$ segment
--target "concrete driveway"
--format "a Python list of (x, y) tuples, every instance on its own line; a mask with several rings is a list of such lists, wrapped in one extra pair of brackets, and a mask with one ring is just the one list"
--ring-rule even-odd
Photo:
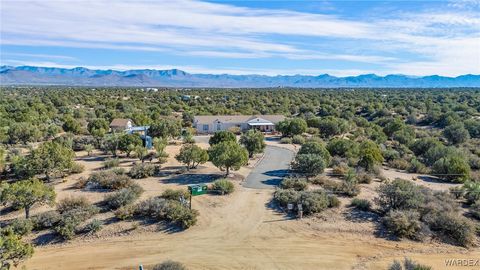
[(273, 146), (266, 146), (264, 158), (260, 162), (252, 171), (247, 177), (243, 185), (244, 186), (249, 188), (262, 189), (272, 189), (276, 187), (281, 181), (283, 177), (287, 175), (289, 171), (290, 164), (294, 156), (293, 151), (284, 148)]

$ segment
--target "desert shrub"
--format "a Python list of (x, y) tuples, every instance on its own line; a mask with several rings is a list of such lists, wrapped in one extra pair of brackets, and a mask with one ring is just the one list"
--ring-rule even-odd
[(358, 183), (363, 184), (370, 184), (373, 180), (373, 175), (364, 171), (365, 170), (358, 170), (356, 174), (356, 179)]
[(303, 207), (304, 214), (307, 215), (320, 212), (327, 208), (329, 205), (329, 200), (327, 194), (323, 191), (318, 190), (316, 191), (310, 191), (312, 192), (304, 191), (300, 192), (300, 201), (297, 203), (301, 203)]
[(445, 191), (433, 191), (426, 188), (422, 188), (422, 193), (424, 198), (424, 202), (419, 208), (423, 216), (424, 215), (430, 212), (434, 212), (438, 211), (445, 212), (458, 212), (458, 205), (455, 201), (452, 195)]
[(334, 175), (341, 177), (345, 176), (348, 172), (349, 170), (349, 166), (345, 163), (341, 163), (332, 167), (332, 171)]
[(180, 198), (186, 199), (190, 198), (191, 194), (187, 190), (183, 189), (165, 189), (167, 190), (163, 191), (160, 197), (167, 200), (175, 200), (179, 201), (182, 199)]
[(154, 175), (155, 170), (155, 166), (150, 164), (140, 163), (138, 163), (133, 165), (129, 172), (129, 174), (132, 178), (136, 179), (140, 179), (149, 177), (153, 175)]
[(350, 206), (354, 207), (359, 210), (364, 211), (370, 211), (371, 207), (371, 203), (369, 200), (365, 199), (353, 198), (350, 204)]
[(101, 230), (103, 225), (103, 224), (100, 220), (96, 219), (94, 219), (84, 227), (83, 231), (88, 234), (94, 234)]
[(229, 194), (233, 192), (235, 188), (233, 182), (230, 181), (226, 179), (217, 179), (213, 184), (213, 190), (220, 192), (222, 195)]
[(126, 175), (122, 174), (118, 174), (114, 171), (103, 171), (99, 172), (96, 172), (90, 175), (88, 182), (91, 185), (95, 188), (107, 189), (112, 190), (119, 190), (130, 186), (134, 183), (132, 179)]
[(280, 143), (283, 144), (292, 144), (293, 142), (292, 138), (287, 137), (283, 137), (282, 139), (281, 137)]
[(117, 209), (114, 213), (115, 217), (121, 220), (125, 220), (133, 218), (137, 210), (137, 206), (132, 204), (128, 204)]
[(167, 207), (166, 212), (165, 218), (170, 221), (180, 226), (185, 229), (186, 229), (196, 224), (197, 221), (198, 211), (194, 209), (190, 209), (184, 205), (177, 201), (170, 200)]
[(87, 181), (89, 180), (83, 177), (81, 177), (76, 181), (78, 182), (74, 183), (74, 187), (78, 189), (82, 189), (86, 187), (89, 181)]
[(21, 236), (28, 235), (33, 230), (34, 226), (32, 220), (23, 218), (16, 218), (10, 225), (10, 226), (16, 234), (17, 234)]
[(65, 213), (72, 210), (79, 209), (87, 209), (92, 206), (91, 205), (87, 198), (83, 196), (79, 196), (75, 197), (71, 196), (73, 197), (68, 197), (60, 200), (57, 204), (57, 211), (61, 214)]
[(377, 190), (379, 196), (374, 200), (379, 206), (382, 211), (387, 212), (392, 209), (393, 210), (397, 209), (402, 210), (415, 209), (422, 205), (424, 201), (424, 196), (422, 192), (420, 187), (416, 185), (409, 181), (401, 179), (396, 179), (391, 182), (383, 183)]
[(109, 158), (104, 161), (103, 162), (103, 167), (108, 169), (112, 168), (117, 167), (119, 166), (120, 162), (118, 158)]
[(37, 230), (48, 229), (54, 227), (61, 219), (61, 215), (56, 211), (46, 211), (48, 212), (43, 212), (34, 216), (31, 218), (34, 225), (34, 229)]
[(135, 214), (140, 216), (159, 219), (160, 220), (165, 216), (168, 200), (162, 198), (154, 197), (155, 198), (150, 198), (146, 200), (139, 203), (135, 211)]
[(85, 168), (85, 166), (79, 163), (73, 163), (72, 168), (71, 166), (70, 172), (73, 174), (78, 174), (83, 172)]
[(340, 185), (340, 189), (339, 189), (335, 192), (351, 197), (358, 196), (356, 195), (360, 194), (360, 188), (357, 183), (356, 181), (345, 181)]
[(388, 163), (390, 167), (397, 169), (404, 170), (406, 170), (411, 167), (410, 163), (404, 159), (396, 159), (392, 160)]
[(420, 264), (408, 258), (405, 258), (403, 264), (399, 261), (395, 260), (394, 261), (389, 267), (388, 270), (430, 270), (433, 268), (432, 267), (425, 265)]
[(79, 151), (86, 150), (88, 144), (89, 145), (95, 145), (96, 143), (96, 141), (94, 137), (90, 136), (76, 136), (74, 137), (73, 138), (72, 149), (75, 151)]
[(433, 212), (429, 214), (424, 217), (424, 221), (428, 224), (431, 230), (436, 232), (441, 236), (456, 244), (467, 247), (472, 246), (475, 240), (475, 227), (471, 221), (464, 217), (458, 214), (450, 212), (443, 212), (439, 211), (437, 212)]
[(99, 212), (99, 209), (95, 206), (91, 205), (88, 200), (84, 197), (68, 197), (61, 200), (57, 205), (57, 211), (63, 216), (59, 222), (61, 226), (62, 222), (67, 227), (74, 223), (79, 223), (84, 221), (90, 218)]
[(292, 139), (292, 143), (296, 144), (300, 144), (301, 145), (305, 143), (305, 138), (303, 136), (299, 135), (294, 135)]
[(300, 198), (300, 194), (299, 192), (292, 189), (277, 189), (274, 194), (274, 200), (278, 202), (280, 206), (285, 207), (290, 203), (296, 204), (299, 200)]
[(449, 189), (450, 195), (451, 193), (453, 197), (457, 199), (459, 199), (463, 197), (464, 196), (464, 192), (465, 192), (463, 188), (461, 187), (453, 187)]
[(54, 228), (55, 232), (61, 236), (64, 240), (68, 240), (72, 239), (75, 235), (76, 227), (79, 225), (80, 221), (73, 216), (68, 215), (70, 216), (63, 217), (59, 222)]
[(140, 197), (140, 195), (144, 192), (143, 188), (136, 184), (133, 185), (129, 187), (125, 188), (124, 188), (112, 194), (106, 196), (105, 201), (107, 205), (110, 209), (117, 209), (121, 207), (132, 203)]
[(308, 183), (306, 179), (294, 178), (284, 178), (280, 184), (280, 188), (287, 189), (293, 189), (299, 191), (306, 190), (308, 186)]
[(274, 194), (274, 198), (282, 207), (286, 207), (290, 203), (294, 204), (295, 208), (300, 202), (302, 205), (304, 214), (307, 215), (320, 212), (330, 206), (330, 201), (327, 195), (324, 191), (319, 190), (315, 191), (296, 191), (292, 189), (278, 189)]
[(408, 172), (413, 173), (419, 173), (421, 174), (428, 173), (429, 170), (428, 169), (425, 165), (416, 159), (413, 159), (410, 163), (410, 167), (408, 168)]
[(187, 270), (187, 268), (182, 264), (181, 263), (169, 260), (166, 261), (156, 265), (151, 269), (153, 270)]
[(321, 175), (319, 176), (318, 176), (311, 178), (308, 180), (311, 184), (318, 185), (322, 185), (327, 182), (330, 181), (326, 176)]
[(410, 210), (392, 210), (383, 218), (383, 222), (387, 229), (392, 233), (397, 236), (401, 238), (407, 238), (415, 240), (420, 240), (421, 232), (424, 225), (420, 220), (420, 215), (418, 212)]
[(467, 201), (468, 204), (472, 204), (477, 201), (480, 200), (480, 182), (474, 182), (468, 181), (470, 182), (467, 182), (463, 185), (464, 195), (463, 195)]
[(480, 220), (480, 199), (478, 202), (477, 200), (474, 204), (473, 203), (470, 207), (469, 211), (472, 215), (473, 216), (478, 219)]
[(340, 200), (335, 196), (331, 195), (329, 195), (328, 198), (329, 204), (328, 202), (328, 207), (331, 208), (336, 208), (340, 206), (341, 204)]

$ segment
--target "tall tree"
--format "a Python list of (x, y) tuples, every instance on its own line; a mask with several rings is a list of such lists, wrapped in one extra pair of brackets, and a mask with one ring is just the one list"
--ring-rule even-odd
[(134, 148), (136, 146), (142, 145), (142, 140), (138, 134), (124, 134), (119, 137), (118, 144), (118, 149), (121, 151), (126, 153), (128, 158), (129, 157), (131, 152)]
[(17, 267), (19, 263), (31, 257), (34, 251), (32, 245), (24, 242), (21, 240), (21, 236), (16, 234), (10, 226), (6, 228), (0, 229), (0, 269), (5, 270), (10, 269), (12, 265)]
[(368, 171), (373, 171), (375, 165), (381, 164), (382, 161), (383, 163), (383, 157), (380, 149), (377, 144), (376, 144), (372, 141), (367, 140), (367, 141), (362, 142), (360, 146), (360, 159), (358, 163), (361, 167), (365, 168)]
[(7, 186), (2, 193), (1, 199), (3, 203), (9, 203), (16, 206), (23, 208), (25, 211), (26, 218), (28, 219), (30, 215), (30, 210), (32, 206), (36, 204), (39, 205), (45, 204), (52, 205), (55, 203), (55, 199), (56, 195), (53, 188), (45, 185), (45, 184), (36, 178), (31, 179), (19, 181)]
[(240, 169), (240, 167), (247, 164), (248, 160), (248, 151), (242, 147), (236, 142), (228, 141), (224, 141), (214, 145), (209, 149), (208, 153), (211, 160), (214, 165), (222, 170), (225, 169), (227, 177), (229, 174), (231, 169), (236, 170)]
[(171, 138), (175, 138), (179, 136), (181, 132), (181, 124), (179, 121), (171, 119), (160, 119), (158, 120), (152, 124), (149, 130), (149, 134), (153, 137)]
[(308, 179), (309, 177), (317, 175), (323, 172), (326, 166), (325, 160), (320, 155), (314, 154), (298, 154), (295, 159), (292, 163), (292, 169), (304, 175)]
[(200, 164), (202, 164), (208, 161), (208, 155), (207, 151), (194, 144), (187, 144), (182, 146), (178, 155), (174, 156), (178, 161), (183, 163), (187, 165), (187, 170), (194, 168), (195, 168)]
[(252, 158), (254, 154), (263, 152), (266, 146), (263, 133), (254, 129), (251, 129), (244, 133), (241, 137), (239, 142), (246, 148), (249, 154), (249, 158)]
[(52, 142), (46, 142), (42, 144), (36, 149), (33, 150), (27, 158), (27, 161), (35, 174), (41, 173), (45, 174), (47, 180), (50, 180), (51, 174), (60, 173), (72, 169), (74, 164), (73, 159), (75, 155), (72, 149), (67, 147), (60, 143), (51, 141)]
[(229, 131), (217, 131), (219, 132), (215, 132), (213, 136), (209, 138), (209, 144), (213, 146), (214, 145), (223, 142), (229, 141), (236, 142), (236, 138), (235, 134)]

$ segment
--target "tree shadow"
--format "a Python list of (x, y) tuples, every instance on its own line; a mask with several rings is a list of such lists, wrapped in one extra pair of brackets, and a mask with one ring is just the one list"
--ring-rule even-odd
[(380, 216), (376, 213), (368, 211), (364, 211), (353, 208), (351, 210), (346, 212), (343, 214), (346, 220), (356, 223), (373, 222), (379, 223), (381, 220)]
[(287, 169), (281, 169), (277, 170), (273, 170), (265, 172), (262, 174), (269, 176), (278, 177), (282, 177), (280, 178), (286, 177), (290, 175), (291, 171)]
[(444, 179), (432, 176), (427, 176), (421, 175), (423, 176), (418, 176), (418, 180), (419, 179), (425, 182), (437, 184), (449, 184), (453, 186), (457, 185), (459, 183), (454, 183)]
[(94, 156), (88, 157), (88, 156), (86, 157), (78, 158), (78, 160), (88, 162), (99, 162), (104, 161), (109, 157), (105, 156)]
[(223, 175), (219, 174), (194, 174), (186, 173), (188, 174), (183, 174), (174, 176), (170, 178), (159, 180), (165, 183), (173, 183), (185, 185), (194, 184), (209, 183), (213, 182), (218, 179), (223, 177)]
[(64, 240), (56, 233), (52, 231), (47, 231), (49, 232), (40, 235), (33, 239), (32, 242), (35, 246), (40, 246), (52, 244), (56, 244), (64, 242)]

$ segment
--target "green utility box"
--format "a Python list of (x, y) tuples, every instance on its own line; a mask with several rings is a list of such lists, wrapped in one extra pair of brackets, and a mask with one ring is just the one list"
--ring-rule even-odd
[(191, 195), (194, 196), (205, 194), (207, 193), (207, 189), (208, 189), (206, 184), (199, 184), (197, 185), (192, 185), (188, 186), (188, 189)]

